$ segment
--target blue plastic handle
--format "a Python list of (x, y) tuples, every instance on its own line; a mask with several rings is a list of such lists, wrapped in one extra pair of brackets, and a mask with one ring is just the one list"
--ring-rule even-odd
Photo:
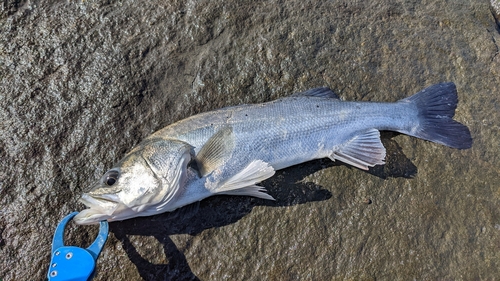
[(51, 261), (47, 276), (49, 280), (54, 281), (58, 280), (63, 281), (86, 281), (91, 279), (94, 272), (96, 261), (107, 239), (109, 230), (108, 221), (101, 221), (99, 233), (96, 239), (89, 247), (85, 249), (73, 246), (64, 246), (64, 231), (66, 224), (79, 212), (73, 212), (61, 220), (53, 237)]

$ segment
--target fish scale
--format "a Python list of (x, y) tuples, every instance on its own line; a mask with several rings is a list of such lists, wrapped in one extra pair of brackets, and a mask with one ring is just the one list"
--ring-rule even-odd
[(216, 194), (243, 195), (274, 200), (258, 183), (272, 176), (277, 170), (318, 158), (328, 158), (341, 161), (364, 170), (374, 166), (384, 164), (385, 150), (380, 139), (380, 130), (394, 131), (459, 149), (471, 148), (472, 139), (468, 128), (452, 119), (458, 102), (456, 88), (453, 83), (441, 83), (429, 87), (412, 96), (394, 103), (370, 102), (347, 102), (339, 100), (329, 88), (318, 88), (277, 100), (261, 104), (234, 106), (200, 114), (184, 119), (162, 129), (148, 137), (130, 152), (101, 178), (88, 192), (83, 194), (81, 201), (88, 207), (74, 218), (78, 224), (90, 224), (105, 220), (112, 221), (167, 212)]
[[(391, 130), (402, 131), (410, 124), (415, 122), (416, 114), (408, 114), (411, 108), (410, 104), (390, 103), (366, 103), (344, 102), (339, 100), (311, 97), (300, 97), (286, 98), (264, 104), (239, 106), (212, 112), (198, 116), (199, 120), (188, 119), (177, 123), (163, 132), (159, 131), (155, 136), (164, 134), (190, 143), (198, 151), (219, 128), (228, 125), (233, 127), (237, 145), (231, 167), (226, 168), (236, 172), (253, 160), (260, 159), (268, 163), (276, 169), (280, 169), (314, 159), (328, 157), (334, 147), (344, 142), (358, 132), (373, 128), (381, 130)], [(184, 124), (194, 121), (199, 124), (198, 128), (189, 127)], [(221, 113), (232, 117), (220, 118)], [(392, 116), (388, 117), (386, 112), (391, 112)], [(173, 128), (178, 134), (171, 134)], [(192, 131), (179, 129), (184, 127)], [(324, 147), (323, 151), (317, 148)], [(198, 134), (192, 132), (203, 132)], [(357, 110), (357, 114), (352, 113)]]

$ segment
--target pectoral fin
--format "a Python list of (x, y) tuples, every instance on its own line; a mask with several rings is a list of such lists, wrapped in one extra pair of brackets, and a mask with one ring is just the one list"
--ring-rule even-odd
[(347, 142), (338, 147), (330, 156), (330, 159), (334, 160), (338, 160), (364, 170), (368, 170), (368, 167), (372, 167), (376, 165), (384, 164), (384, 162), (386, 151), (380, 139), (380, 132), (375, 129), (370, 129), (364, 133), (356, 136)]
[(228, 126), (221, 129), (212, 136), (204, 145), (196, 156), (196, 163), (199, 170), (201, 176), (203, 177), (209, 174), (216, 169), (224, 164), (232, 155), (235, 146), (234, 141), (233, 131), (232, 127)]
[(255, 185), (256, 184), (274, 175), (275, 171), (269, 164), (260, 160), (254, 160), (246, 167), (241, 171), (232, 177), (221, 183), (219, 187), (212, 192), (219, 194), (238, 195), (246, 195), (270, 200), (274, 200), (274, 198), (268, 194), (263, 192), (265, 188)]

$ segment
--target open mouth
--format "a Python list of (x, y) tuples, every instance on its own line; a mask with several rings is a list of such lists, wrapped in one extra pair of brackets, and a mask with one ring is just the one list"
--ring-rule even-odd
[(88, 193), (84, 193), (79, 201), (88, 207), (88, 209), (82, 210), (79, 214), (74, 217), (75, 222), (79, 224), (92, 224), (97, 223), (100, 221), (109, 219), (113, 215), (114, 211), (118, 208), (118, 197), (112, 194), (94, 195), (89, 195)]
[(118, 197), (113, 194), (91, 195), (87, 193), (82, 195), (79, 201), (88, 207), (92, 209), (99, 210), (108, 215), (111, 215), (118, 205)]

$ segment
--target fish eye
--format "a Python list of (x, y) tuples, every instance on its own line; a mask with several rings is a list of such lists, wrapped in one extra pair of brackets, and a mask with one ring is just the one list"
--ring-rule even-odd
[(106, 185), (111, 186), (117, 182), (119, 176), (119, 172), (115, 170), (110, 170), (103, 176), (103, 180)]

